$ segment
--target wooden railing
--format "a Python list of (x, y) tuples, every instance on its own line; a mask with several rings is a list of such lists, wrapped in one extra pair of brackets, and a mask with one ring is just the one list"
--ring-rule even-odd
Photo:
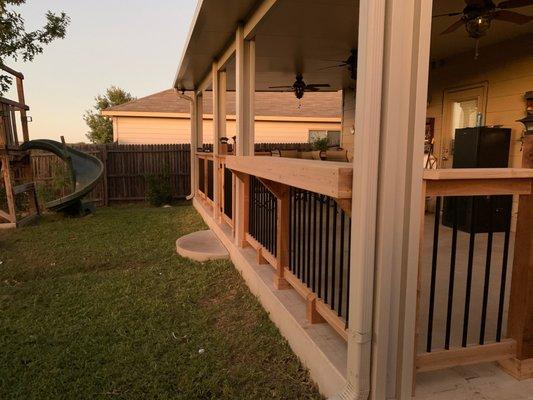
[(244, 157), (226, 156), (223, 163), (243, 185), (245, 205), (234, 212), (243, 213), (242, 218), (246, 222), (244, 234), (238, 241), (255, 249), (259, 264), (269, 264), (276, 270), (274, 283), (277, 289), (293, 288), (305, 299), (307, 306), (307, 318), (310, 323), (328, 322), (343, 338), (347, 339), (349, 292), (350, 227), (352, 164), (338, 162), (330, 162), (272, 157)]
[(199, 196), (205, 200), (209, 205), (213, 206), (214, 194), (214, 160), (213, 153), (203, 153), (197, 152), (198, 171), (199, 189)]
[(426, 171), (424, 175), (424, 196), (431, 205), (424, 216), (425, 231), (422, 235), (419, 275), (418, 326), (417, 331), (418, 355), (416, 361), (417, 371), (421, 372), (474, 363), (505, 360), (515, 357), (517, 346), (515, 338), (506, 336), (504, 330), (509, 295), (508, 278), (510, 270), (513, 241), (511, 230), (513, 195), (531, 195), (533, 170), (527, 169), (451, 169)]

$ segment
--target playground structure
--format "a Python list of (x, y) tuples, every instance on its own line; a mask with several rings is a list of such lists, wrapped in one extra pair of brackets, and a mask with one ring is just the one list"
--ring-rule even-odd
[[(0, 181), (0, 228), (14, 228), (26, 225), (36, 220), (40, 214), (30, 152), (32, 150), (41, 150), (53, 153), (66, 162), (71, 172), (72, 182), (72, 191), (67, 195), (49, 202), (44, 205), (48, 210), (61, 212), (71, 215), (85, 215), (92, 211), (92, 207), (88, 204), (82, 202), (82, 198), (86, 196), (98, 182), (104, 172), (104, 166), (98, 158), (66, 146), (63, 140), (59, 142), (47, 139), (29, 140), (27, 112), (29, 108), (25, 103), (23, 83), (23, 74), (1, 65), (1, 69), (15, 78), (18, 100), (16, 101), (0, 97), (1, 112), (0, 117), (0, 154), (2, 177)], [(19, 127), (22, 132), (22, 144), (18, 136)]]
[[(23, 83), (24, 77), (21, 73), (0, 64), (0, 69), (14, 78), (18, 97), (17, 101), (0, 97), (0, 155), (2, 179), (0, 181), (0, 228), (13, 228), (25, 225), (35, 221), (39, 217), (40, 211), (38, 205), (30, 155), (30, 151), (22, 149), (19, 137), (19, 128), (22, 132), (23, 142), (29, 142), (28, 121), (27, 112), (29, 108), (25, 103)], [(2, 192), (6, 193), (2, 197)]]

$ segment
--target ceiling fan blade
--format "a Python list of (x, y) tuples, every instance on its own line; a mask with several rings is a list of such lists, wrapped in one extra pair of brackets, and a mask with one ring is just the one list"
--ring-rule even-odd
[(441, 35), (448, 34), (458, 29), (465, 24), (462, 18), (460, 19), (451, 25), (445, 30), (442, 33), (441, 31)]
[(307, 86), (305, 89), (306, 92), (316, 92), (320, 90), (317, 87), (313, 86)]
[(481, 7), (494, 5), (492, 3), (492, 0), (465, 0), (466, 6)]
[(307, 88), (312, 87), (316, 88), (325, 87), (330, 87), (330, 85), (328, 84), (309, 84), (308, 83)]
[(521, 25), (525, 24), (533, 20), (533, 16), (529, 16), (511, 11), (504, 10), (500, 10), (493, 13), (492, 16), (493, 19), (509, 22)]
[(318, 69), (317, 71), (329, 70), (330, 69), (338, 68), (347, 66), (349, 64), (344, 63), (343, 64), (335, 65), (322, 68)]
[(268, 88), (273, 89), (293, 89), (293, 86), (271, 86)]
[(533, 0), (506, 0), (508, 1), (503, 1), (499, 3), (497, 7), (501, 9), (517, 8), (526, 6), (533, 5)]
[(455, 16), (464, 14), (462, 13), (464, 12), (454, 12), (452, 13), (448, 13), (436, 15), (432, 16), (432, 18), (447, 17)]

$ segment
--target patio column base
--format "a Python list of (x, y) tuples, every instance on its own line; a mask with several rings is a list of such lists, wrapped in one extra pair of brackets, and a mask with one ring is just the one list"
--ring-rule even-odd
[(347, 383), (343, 391), (327, 400), (367, 400), (369, 397), (369, 391), (358, 391), (351, 383)]
[(506, 372), (518, 380), (522, 380), (529, 379), (533, 378), (533, 358), (521, 360), (516, 358), (510, 359), (499, 361), (500, 367)]

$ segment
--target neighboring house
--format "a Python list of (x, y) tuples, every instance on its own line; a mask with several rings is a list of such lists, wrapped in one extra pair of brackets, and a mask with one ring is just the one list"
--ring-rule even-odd
[[(256, 94), (255, 106), (256, 110), (256, 141), (264, 143), (284, 143), (307, 142), (311, 139), (328, 136), (332, 145), (339, 145), (341, 126), (340, 122), (341, 92), (332, 92), (310, 93), (300, 103), (292, 93), (282, 93), (262, 92)], [(113, 139), (120, 144), (152, 144), (189, 143), (191, 134), (190, 111), (190, 102), (182, 98), (173, 88), (104, 110), (101, 114), (113, 118)], [(212, 92), (206, 92), (204, 96), (204, 143), (212, 143), (213, 131)], [(227, 92), (227, 137), (235, 136), (235, 93)]]

